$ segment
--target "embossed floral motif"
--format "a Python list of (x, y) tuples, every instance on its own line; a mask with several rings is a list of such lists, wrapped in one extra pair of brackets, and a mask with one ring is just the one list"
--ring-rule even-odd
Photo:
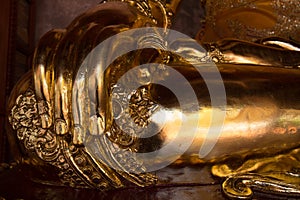
[[(246, 9), (253, 10), (253, 13), (260, 13), (265, 15), (269, 17), (271, 16), (270, 12), (274, 12), (273, 17), (275, 17), (274, 21), (275, 25), (269, 28), (260, 28), (245, 24), (238, 19), (226, 19), (225, 22), (235, 38), (241, 39), (243, 40), (254, 41), (259, 38), (272, 37), (281, 37), (298, 41), (300, 40), (299, 36), (300, 34), (300, 5), (298, 0), (262, 0), (226, 0), (224, 1), (207, 1), (206, 10), (207, 8), (207, 23), (212, 26), (215, 31), (218, 29), (217, 24), (217, 18), (220, 13), (231, 10), (234, 12), (238, 9)], [(268, 8), (265, 10), (263, 9)]]

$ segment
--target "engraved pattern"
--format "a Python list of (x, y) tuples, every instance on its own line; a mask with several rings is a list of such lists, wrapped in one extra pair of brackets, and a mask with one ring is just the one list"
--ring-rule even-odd
[(150, 93), (147, 87), (142, 87), (137, 90), (131, 97), (130, 106), (129, 104), (130, 115), (135, 123), (140, 126), (142, 127), (146, 127), (150, 122), (150, 118), (153, 114), (157, 108), (158, 106), (151, 98)]
[(150, 116), (154, 113), (158, 106), (153, 100), (152, 102), (147, 86), (144, 86), (136, 90), (132, 91), (128, 88), (124, 87), (120, 82), (113, 87), (113, 102), (114, 122), (111, 130), (109, 134), (109, 139), (124, 148), (129, 147), (133, 147), (132, 151), (135, 151), (134, 147), (137, 139), (142, 133), (144, 129), (150, 122)]
[[(232, 9), (243, 8), (253, 9), (253, 12), (260, 12), (256, 4), (260, 4), (262, 5), (266, 4), (270, 4), (270, 8), (275, 12), (275, 25), (271, 28), (259, 28), (247, 25), (238, 20), (226, 20), (227, 25), (232, 30), (233, 37), (244, 40), (251, 41), (255, 41), (256, 39), (270, 37), (281, 37), (298, 41), (300, 40), (299, 36), (300, 34), (299, 30), (300, 28), (300, 5), (298, 0), (273, 0), (269, 1), (249, 0), (240, 0), (210, 1), (208, 0), (206, 5), (207, 13), (207, 23), (211, 25), (215, 31), (217, 30), (216, 23), (217, 17), (219, 13), (228, 10)], [(269, 11), (261, 11), (266, 15), (270, 15)]]
[(58, 142), (53, 132), (49, 130), (41, 128), (41, 124), (39, 116), (37, 114), (37, 103), (34, 94), (32, 90), (28, 90), (24, 95), (20, 95), (16, 100), (16, 104), (11, 111), (9, 118), (10, 123), (13, 125), (13, 129), (17, 131), (17, 136), (19, 140), (23, 141), (24, 147), (29, 150), (34, 151), (40, 159), (47, 161), (52, 161), (56, 159), (58, 155), (59, 149)]
[[(139, 169), (142, 174), (134, 175), (127, 173), (126, 175), (125, 171), (117, 172), (106, 165), (107, 162), (100, 163), (93, 160), (84, 147), (75, 147), (68, 139), (68, 137), (60, 137), (53, 133), (53, 126), (48, 129), (41, 128), (40, 119), (37, 113), (37, 103), (35, 95), (31, 89), (29, 89), (18, 97), (9, 117), (9, 120), (13, 127), (17, 132), (18, 139), (22, 141), (26, 151), (34, 152), (37, 157), (45, 162), (50, 164), (59, 169), (58, 175), (62, 183), (69, 186), (82, 188), (97, 188), (102, 190), (121, 187), (123, 186), (121, 179), (125, 178), (140, 186), (150, 185), (154, 184), (157, 180), (155, 176), (144, 172), (143, 163), (139, 163), (132, 158), (131, 154), (128, 153), (128, 149), (114, 147), (113, 143), (106, 141), (106, 136), (102, 137), (102, 141), (94, 143), (98, 149), (103, 149), (99, 152), (105, 156), (105, 153), (112, 153), (116, 159), (118, 165), (128, 168), (135, 168), (131, 170)], [(123, 140), (121, 135), (118, 139)], [(107, 144), (107, 148), (104, 148), (105, 144)]]
[(34, 92), (29, 88), (25, 93), (20, 95), (16, 100), (15, 106), (13, 107), (9, 116), (9, 121), (12, 125), (13, 129), (17, 131), (17, 136), (20, 141), (23, 141), (23, 145), (25, 148), (27, 150), (34, 153), (40, 159), (60, 169), (59, 176), (62, 183), (69, 185), (76, 185), (80, 187), (86, 186), (69, 165), (61, 147), (60, 142), (55, 134), (54, 135), (53, 129), (45, 129), (41, 128), (41, 121), (37, 112), (37, 103)]

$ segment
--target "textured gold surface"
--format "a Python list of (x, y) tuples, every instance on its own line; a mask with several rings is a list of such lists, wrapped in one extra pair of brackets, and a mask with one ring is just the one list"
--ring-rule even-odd
[[(267, 36), (282, 36), (283, 27), (275, 23), (275, 30), (256, 30), (260, 40), (253, 42), (244, 37), (244, 33), (233, 32), (240, 35), (235, 38), (244, 40), (212, 38), (210, 43), (203, 43), (207, 54), (178, 44), (178, 52), (190, 52), (188, 61), (162, 50), (145, 51), (141, 50), (119, 57), (102, 75), (98, 70), (88, 75), (94, 82), (85, 89), (84, 76), (81, 81), (73, 82), (81, 64), (90, 51), (107, 38), (121, 32), (135, 28), (150, 26), (167, 28), (172, 26), (172, 9), (175, 13), (178, 2), (171, 3), (170, 9), (160, 1), (131, 1), (117, 2), (113, 1), (101, 4), (75, 19), (66, 29), (50, 31), (41, 39), (36, 49), (33, 61), (33, 70), (15, 88), (11, 96), (9, 121), (17, 136), (18, 141), (24, 152), (24, 162), (41, 168), (46, 165), (54, 168), (62, 183), (75, 187), (89, 187), (103, 190), (124, 187), (158, 185), (166, 182), (163, 178), (147, 172), (146, 165), (125, 152), (143, 152), (155, 150), (174, 139), (182, 121), (182, 112), (176, 102), (176, 98), (167, 89), (149, 83), (147, 76), (150, 72), (146, 70), (125, 78), (125, 82), (118, 82), (122, 75), (137, 65), (154, 61), (168, 65), (185, 75), (197, 94), (202, 109), (195, 110), (190, 104), (190, 112), (184, 114), (187, 121), (192, 124), (200, 115), (200, 121), (197, 127), (195, 140), (187, 152), (174, 163), (187, 165), (217, 163), (212, 168), (213, 175), (227, 179), (222, 186), (225, 194), (234, 198), (251, 198), (253, 187), (266, 193), (288, 195), (300, 195), (299, 182), (298, 149), (290, 150), (299, 146), (300, 108), (299, 100), (300, 90), (300, 58), (299, 45), (285, 38), (263, 38)], [(207, 157), (201, 158), (195, 156), (204, 140), (213, 136), (207, 135), (213, 111), (221, 108), (211, 106), (205, 83), (201, 77), (196, 75), (191, 63), (203, 66), (209, 61), (215, 61), (222, 76), (227, 95), (226, 115), (221, 134), (215, 147)], [(139, 127), (145, 127), (152, 122), (162, 128), (158, 137), (145, 141), (139, 138), (128, 119), (132, 119)], [(268, 1), (247, 1), (247, 9), (253, 9), (260, 5), (269, 12), (269, 5), (277, 6), (273, 15), (286, 9), (290, 12), (285, 17), (292, 19), (293, 13), (300, 9), (297, 3), (293, 8), (278, 8), (284, 2), (279, 0), (264, 4)], [(115, 42), (99, 53), (98, 57), (110, 56), (124, 45), (130, 45), (134, 38), (130, 35)], [(150, 71), (155, 78), (173, 80), (176, 84), (176, 74), (161, 68)], [(233, 2), (224, 1), (216, 6), (209, 0), (206, 8), (219, 10), (232, 8)], [(96, 90), (98, 94), (90, 99), (92, 106), (87, 106), (86, 99), (81, 90)], [(126, 84), (131, 85), (136, 81), (144, 85), (133, 92), (126, 91)], [(207, 22), (214, 26), (218, 26), (216, 13), (208, 13)], [(90, 143), (101, 152), (101, 158), (96, 157), (85, 145)], [(168, 113), (169, 117), (164, 122), (158, 117), (160, 112)], [(154, 48), (164, 46), (157, 34)], [(294, 34), (294, 27), (289, 23), (282, 25)], [(187, 127), (184, 139), (194, 139)], [(128, 108), (121, 107), (128, 98), (130, 103)], [(76, 99), (72, 99), (73, 91), (79, 92)], [(163, 162), (158, 156), (153, 165)], [(244, 4), (240, 1), (234, 5), (239, 8)], [(136, 170), (138, 174), (130, 172), (128, 168)], [(109, 101), (114, 94), (114, 103)], [(109, 166), (119, 166), (115, 170)], [(190, 41), (179, 41), (185, 44)], [(110, 159), (111, 163), (103, 162)]]
[(226, 0), (222, 1), (206, 0), (206, 16), (207, 14), (206, 33), (202, 41), (213, 41), (229, 37), (253, 42), (258, 39), (269, 37), (280, 37), (297, 41), (299, 41), (300, 13), (300, 6), (298, 0)]

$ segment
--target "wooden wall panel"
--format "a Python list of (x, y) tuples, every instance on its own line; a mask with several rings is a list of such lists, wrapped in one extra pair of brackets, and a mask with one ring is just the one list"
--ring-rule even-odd
[(1, 1), (0, 12), (0, 17), (1, 21), (0, 26), (0, 57), (1, 55), (0, 64), (0, 162), (3, 162), (5, 159), (5, 152), (7, 144), (6, 143), (5, 130), (4, 126), (5, 126), (6, 115), (7, 83), (7, 72), (9, 63), (10, 45), (9, 40), (10, 42), (10, 29), (11, 7), (11, 1), (9, 0), (3, 0)]
[(0, 8), (0, 57), (1, 55), (0, 64), (0, 162), (5, 162), (9, 161), (9, 154), (6, 134), (5, 131), (5, 125), (7, 122), (6, 103), (10, 93), (13, 87), (23, 74), (27, 72), (30, 68), (28, 61), (32, 54), (34, 49), (34, 40), (35, 26), (34, 28), (35, 20), (35, 0), (2, 0)]

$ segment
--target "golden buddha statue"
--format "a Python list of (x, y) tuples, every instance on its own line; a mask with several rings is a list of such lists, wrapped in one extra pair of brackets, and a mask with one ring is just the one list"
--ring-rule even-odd
[(206, 1), (206, 27), (203, 35), (200, 31), (195, 40), (171, 30), (173, 19), (180, 1), (174, 1), (167, 4), (157, 0), (149, 1), (140, 1), (111, 1), (100, 4), (75, 19), (66, 29), (49, 31), (40, 41), (36, 49), (32, 65), (34, 69), (20, 80), (11, 95), (8, 109), (10, 113), (9, 120), (17, 139), (16, 143), (22, 148), (21, 161), (56, 174), (61, 183), (75, 187), (90, 187), (104, 190), (135, 185), (143, 187), (168, 183), (163, 177), (156, 176), (153, 172), (169, 165), (213, 165), (212, 170), (214, 176), (226, 178), (222, 186), (225, 194), (233, 198), (251, 198), (252, 194), (251, 188), (262, 190), (266, 193), (288, 195), (300, 195), (298, 151), (299, 142), (300, 106), (299, 101), (300, 63), (299, 28), (300, 24), (299, 17), (300, 7), (297, 1), (268, 0)]

